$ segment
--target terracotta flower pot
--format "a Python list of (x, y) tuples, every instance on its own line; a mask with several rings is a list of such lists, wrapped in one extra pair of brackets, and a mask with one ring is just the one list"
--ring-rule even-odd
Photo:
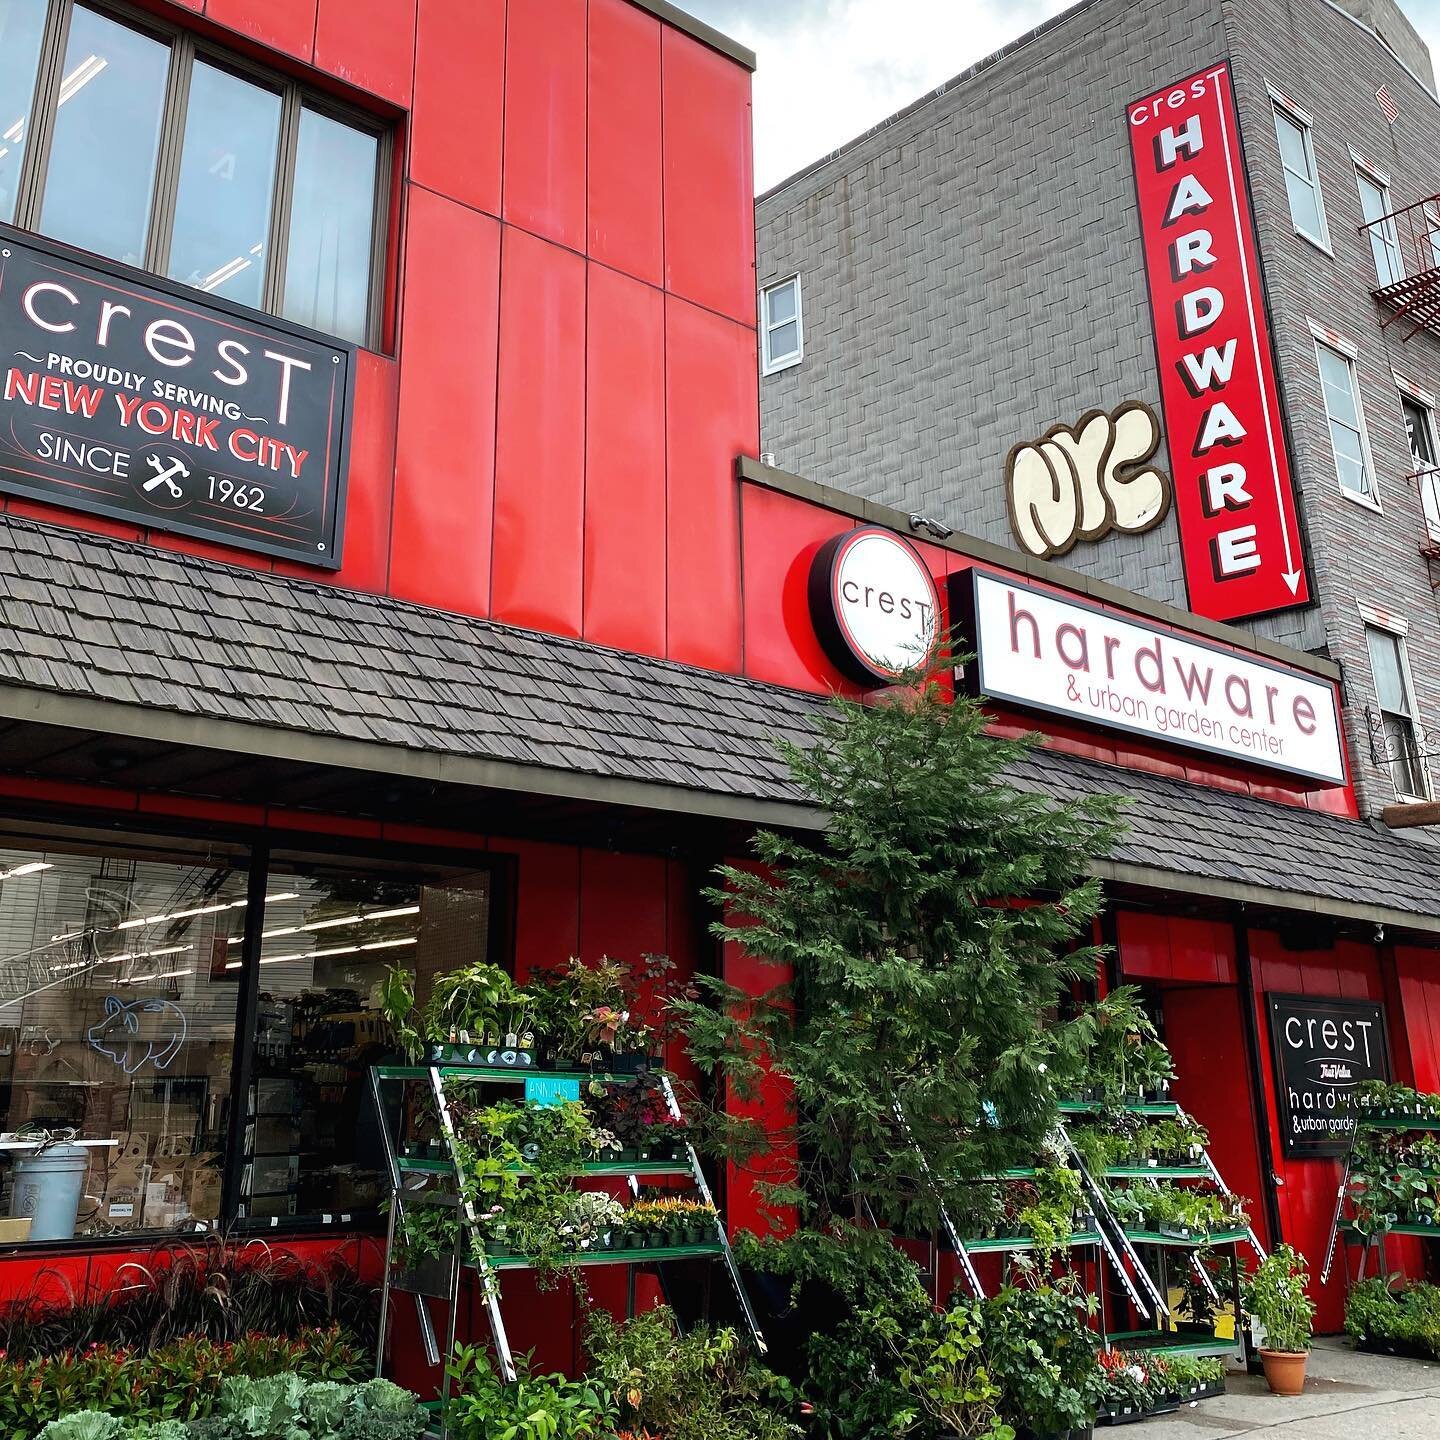
[(1271, 1350), (1261, 1347), (1260, 1353), (1266, 1381), (1273, 1393), (1283, 1396), (1294, 1396), (1302, 1394), (1309, 1352), (1284, 1352)]

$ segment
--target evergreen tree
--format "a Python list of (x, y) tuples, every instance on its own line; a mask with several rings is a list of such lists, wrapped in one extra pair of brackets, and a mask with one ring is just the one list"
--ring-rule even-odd
[(932, 678), (864, 705), (840, 700), (817, 721), (814, 745), (782, 747), (796, 782), (830, 817), (819, 837), (761, 832), (755, 839), (759, 870), (723, 867), (710, 897), (727, 915), (714, 930), (783, 972), (771, 989), (756, 997), (709, 977), (703, 998), (679, 1006), (696, 1062), (725, 1080), (732, 1096), (752, 1099), (767, 1071), (784, 1082), (792, 1101), (780, 1125), (761, 1135), (749, 1121), (711, 1112), (734, 1159), (767, 1149), (795, 1155), (792, 1172), (761, 1187), (770, 1204), (797, 1207), (803, 1225), (867, 1219), (916, 1229), (934, 1224), (940, 1199), (963, 1205), (963, 1180), (1032, 1160), (1054, 1121), (1056, 1100), (1076, 1081), (1095, 1026), (1086, 1013), (1059, 1018), (1072, 981), (1093, 978), (1099, 953), (1088, 941), (1103, 898), (1090, 867), (1119, 834), (1118, 801), (1110, 796), (1065, 802), (1014, 788), (1004, 774), (1035, 742), (991, 738), (979, 704), (960, 695), (950, 701)]

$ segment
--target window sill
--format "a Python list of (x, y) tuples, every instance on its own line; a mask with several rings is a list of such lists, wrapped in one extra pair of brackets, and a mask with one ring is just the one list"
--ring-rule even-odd
[(1384, 515), (1382, 507), (1378, 501), (1350, 490), (1340, 485), (1340, 495), (1350, 503), (1378, 515)]
[(1293, 231), (1296, 236), (1304, 241), (1309, 245), (1324, 254), (1333, 261), (1335, 257), (1334, 252), (1328, 240), (1321, 240), (1297, 228)]
[(800, 365), (803, 360), (803, 354), (796, 355), (778, 360), (762, 366), (761, 372), (762, 378), (770, 376)]

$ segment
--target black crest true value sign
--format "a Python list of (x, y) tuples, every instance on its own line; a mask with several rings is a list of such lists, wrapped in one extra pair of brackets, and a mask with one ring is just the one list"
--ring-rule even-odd
[(338, 568), (353, 354), (351, 347), (131, 271), (99, 262), (0, 227), (0, 490), (329, 568)]
[(1371, 1002), (1273, 994), (1267, 996), (1275, 1076), (1278, 1117), (1284, 1154), (1294, 1157), (1344, 1154), (1353, 1125), (1349, 1105), (1356, 1086), (1367, 1079), (1390, 1080), (1390, 1068), (1383, 1007)]

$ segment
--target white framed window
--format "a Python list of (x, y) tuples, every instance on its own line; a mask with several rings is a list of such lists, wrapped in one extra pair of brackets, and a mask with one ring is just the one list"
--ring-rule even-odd
[(1382, 287), (1394, 284), (1404, 278), (1404, 269), (1394, 217), (1392, 213), (1388, 186), (1377, 176), (1357, 164), (1356, 175), (1363, 215), (1379, 282)]
[(768, 375), (801, 363), (803, 355), (803, 327), (800, 277), (796, 275), (765, 288), (761, 295), (760, 316), (762, 373)]
[(1398, 798), (1422, 800), (1429, 796), (1429, 783), (1418, 740), (1413, 684), (1404, 636), (1372, 624), (1367, 624), (1365, 630), (1378, 710), (1379, 733), (1376, 738), (1388, 760)]
[(1437, 466), (1437, 443), (1433, 408), (1416, 395), (1402, 392), (1399, 398), (1412, 459), (1412, 472), (1416, 479), (1428, 535), (1432, 541), (1440, 543), (1440, 470)]
[(1328, 251), (1330, 246), (1313, 147), (1311, 126), (1307, 119), (1274, 100), (1275, 127), (1284, 173), (1293, 225), (1297, 233)]
[(1380, 508), (1374, 482), (1374, 474), (1352, 357), (1317, 339), (1316, 344), (1317, 365), (1327, 417), (1338, 480), (1345, 496), (1376, 509)]

